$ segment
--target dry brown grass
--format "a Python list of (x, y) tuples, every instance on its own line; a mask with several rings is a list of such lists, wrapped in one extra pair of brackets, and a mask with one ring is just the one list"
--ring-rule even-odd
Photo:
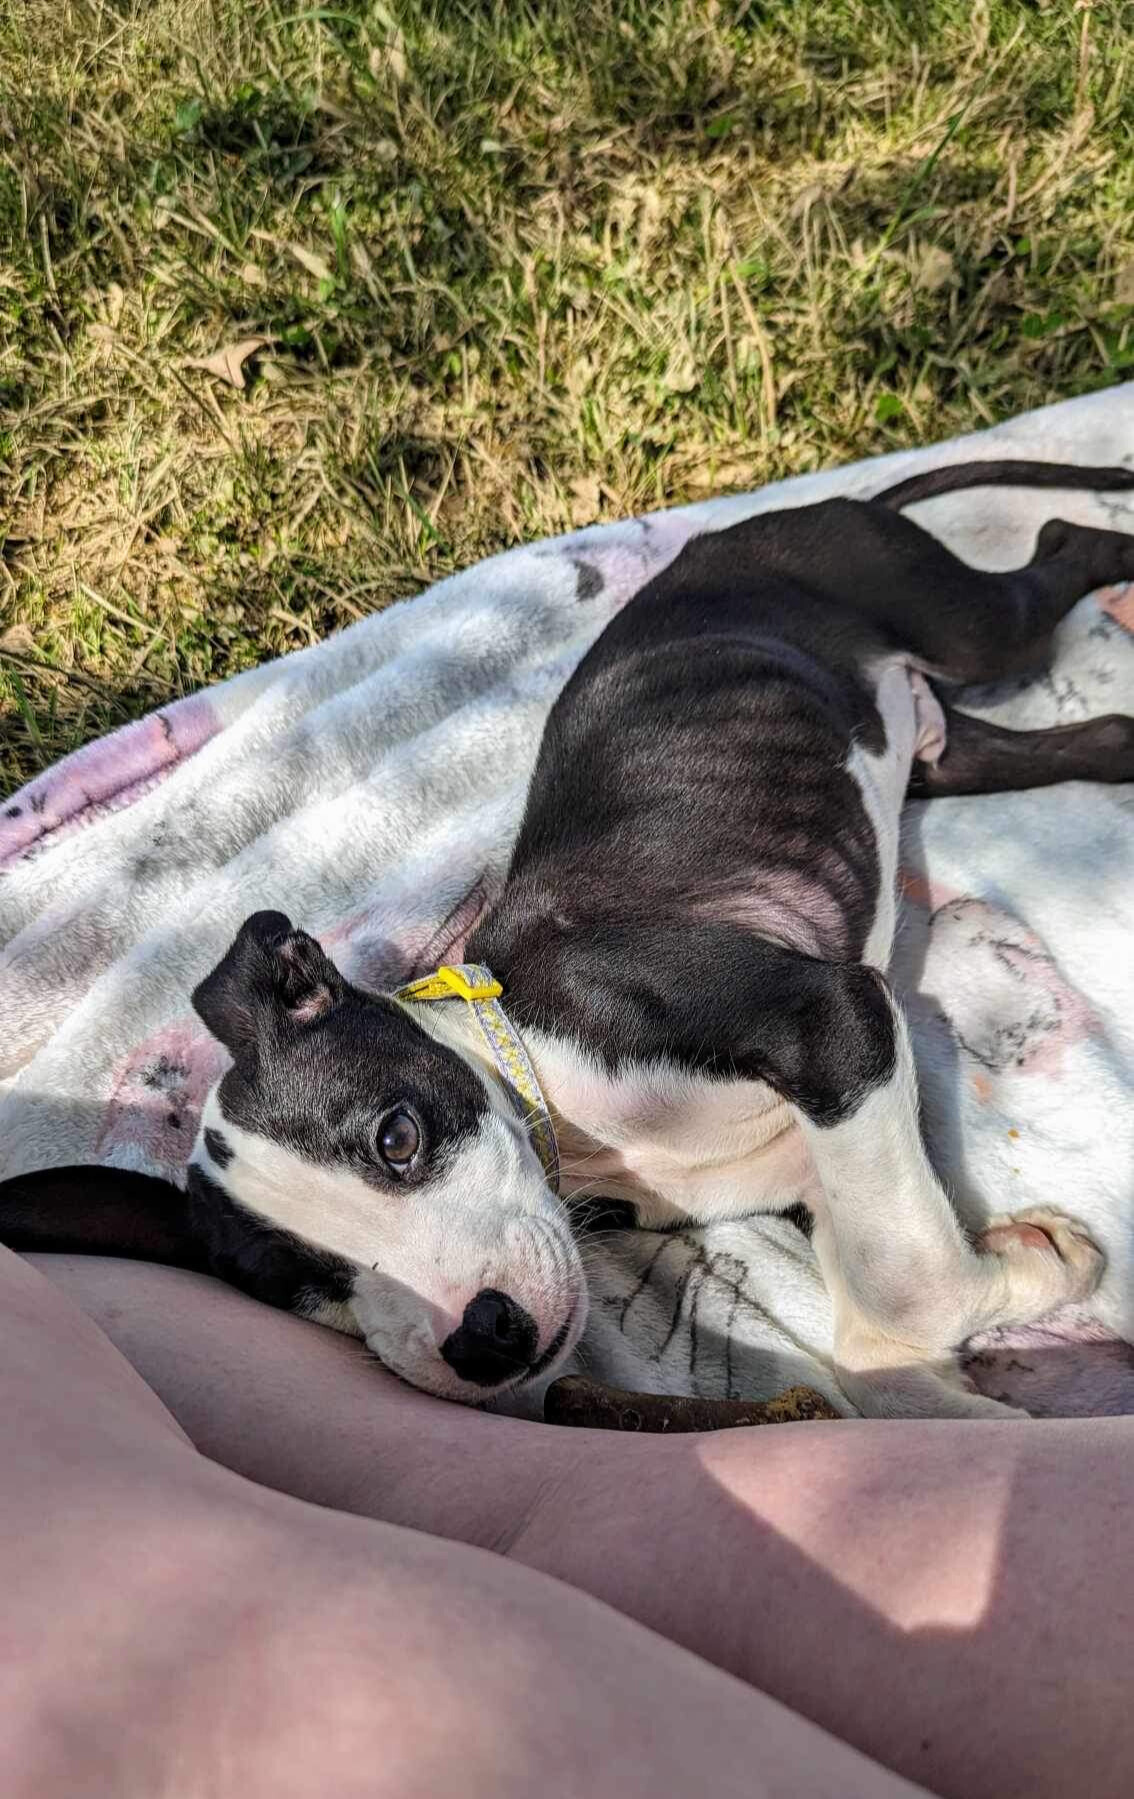
[[(942, 435), (1120, 378), (1134, 360), (1134, 45), (1123, 0), (1014, 0), (327, 0), (0, 0), (0, 788), (137, 711), (316, 637), (515, 540)], [(226, 346), (255, 337), (242, 390), (198, 364)]]

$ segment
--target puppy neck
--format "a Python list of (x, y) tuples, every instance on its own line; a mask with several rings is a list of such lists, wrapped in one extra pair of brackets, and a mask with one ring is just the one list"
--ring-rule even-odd
[[(396, 1001), (433, 1040), (461, 1056), (481, 1076), (497, 1110), (512, 1119), (516, 1116), (497, 1065), (470, 1007), (458, 1002), (420, 1004)], [(574, 1118), (575, 1107), (570, 1097), (570, 1065), (559, 1055), (545, 1053), (538, 1058), (526, 1032), (524, 1040), (552, 1119), (561, 1158), (566, 1148), (572, 1165), (591, 1161), (597, 1143)], [(576, 1167), (561, 1167), (561, 1174), (576, 1175)]]
[(511, 1120), (515, 1115), (498, 1070), (470, 1007), (458, 1000), (435, 1003), (406, 1002), (390, 996), (431, 1039), (460, 1056), (482, 1079), (495, 1109)]

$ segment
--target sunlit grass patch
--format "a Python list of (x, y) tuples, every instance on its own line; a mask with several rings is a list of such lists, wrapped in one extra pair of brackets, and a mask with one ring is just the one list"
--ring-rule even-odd
[[(314, 638), (513, 541), (960, 431), (1121, 378), (1134, 364), (1134, 46), (1121, 0), (1037, 4), (944, 0), (617, 0), (332, 0), (0, 0), (0, 782), (9, 784), (95, 733), (177, 694)], [(233, 378), (201, 364), (258, 338)]]

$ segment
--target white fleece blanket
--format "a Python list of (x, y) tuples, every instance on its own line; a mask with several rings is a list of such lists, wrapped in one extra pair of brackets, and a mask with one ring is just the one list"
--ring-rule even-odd
[[(181, 1177), (203, 1097), (225, 1060), (191, 1013), (187, 996), (252, 910), (277, 907), (317, 935), (351, 979), (388, 988), (451, 956), (502, 879), (545, 717), (566, 676), (607, 621), (691, 536), (766, 509), (843, 493), (867, 495), (922, 467), (974, 457), (1015, 456), (1098, 464), (1134, 461), (1134, 385), (1046, 409), (979, 435), (510, 551), (312, 647), (175, 704), (78, 752), (0, 804), (0, 1175), (89, 1160)], [(1134, 1356), (1122, 1339), (1134, 1332), (1134, 789), (1073, 786), (909, 807), (905, 859), (906, 906), (893, 973), (913, 1016), (931, 1148), (966, 1217), (1052, 1200), (1091, 1222), (1112, 1258), (1103, 1290), (1088, 1312), (985, 1346), (975, 1365), (984, 1385), (1039, 1410), (1134, 1410)], [(805, 1240), (789, 1223), (765, 1219), (670, 1235), (618, 1233), (588, 1247), (595, 1311), (584, 1354), (589, 1371), (633, 1388), (759, 1397), (806, 1379), (847, 1409), (828, 1366), (830, 1313)], [(1027, 689), (965, 696), (966, 705), (1008, 724), (1033, 726), (1134, 709), (1134, 587), (1091, 597), (1066, 621), (1053, 677)], [(1052, 515), (1134, 531), (1131, 498), (983, 489), (931, 502), (913, 514), (975, 565), (1004, 568), (1028, 559), (1037, 527)]]

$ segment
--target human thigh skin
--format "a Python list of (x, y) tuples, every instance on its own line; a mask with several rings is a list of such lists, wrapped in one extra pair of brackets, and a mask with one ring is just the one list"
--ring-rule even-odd
[[(660, 1792), (896, 1799), (915, 1790), (777, 1704), (586, 1596), (531, 1570), (465, 1546), (299, 1501), (240, 1478), (194, 1450), (174, 1420), (93, 1323), (36, 1271), (0, 1250), (0, 1449), (4, 1467), (0, 1561), (4, 1600), (0, 1637), (0, 1762), (6, 1799), (151, 1799), (157, 1792), (206, 1799), (335, 1791), (346, 1799), (424, 1799), (449, 1789), (496, 1798), (590, 1794), (652, 1799)], [(165, 1271), (170, 1344), (177, 1340), (178, 1277)], [(119, 1321), (137, 1316), (142, 1292), (135, 1284), (117, 1292)], [(207, 1283), (190, 1281), (191, 1310), (208, 1321)], [(313, 1345), (320, 1332), (279, 1315)], [(153, 1271), (135, 1266), (128, 1278), (144, 1283)], [(247, 1320), (270, 1315), (247, 1302)]]
[(1134, 1747), (1125, 1663), (1134, 1615), (1134, 1524), (1126, 1497), (1134, 1421), (839, 1423), (794, 1425), (674, 1439), (553, 1429), (449, 1407), (396, 1382), (346, 1339), (259, 1306), (203, 1277), (88, 1258), (38, 1258), (40, 1267), (104, 1327), (205, 1453), (252, 1478), (311, 1501), (495, 1549), (595, 1595), (767, 1692), (930, 1790), (962, 1799), (1061, 1799), (1071, 1789), (1116, 1799), (1129, 1789)]

